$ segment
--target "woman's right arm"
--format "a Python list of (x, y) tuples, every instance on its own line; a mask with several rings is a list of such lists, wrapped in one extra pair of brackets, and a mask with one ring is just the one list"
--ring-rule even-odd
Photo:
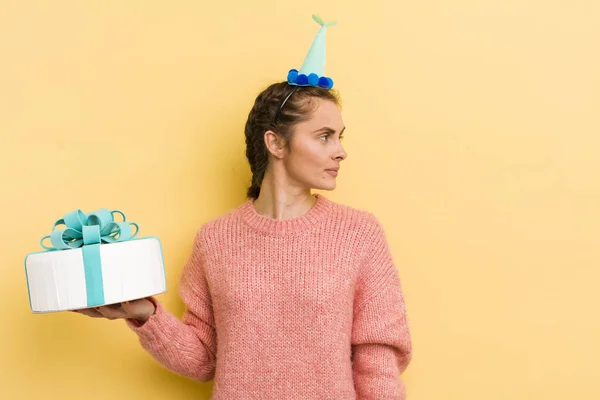
[(217, 342), (212, 302), (205, 274), (205, 258), (202, 234), (200, 229), (195, 237), (193, 250), (183, 269), (179, 291), (186, 308), (181, 320), (164, 309), (153, 297), (122, 304), (120, 307), (106, 306), (93, 309), (80, 310), (77, 312), (94, 317), (102, 317), (110, 319), (124, 319), (129, 327), (138, 335), (141, 345), (160, 363), (173, 372), (195, 380), (204, 382), (212, 380), (215, 375)]

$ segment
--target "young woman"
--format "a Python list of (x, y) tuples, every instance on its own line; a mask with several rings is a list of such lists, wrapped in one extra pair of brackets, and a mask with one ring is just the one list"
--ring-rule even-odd
[(272, 85), (259, 94), (249, 115), (245, 129), (246, 153), (253, 175), (247, 201), (234, 210), (205, 224), (198, 230), (191, 255), (182, 272), (180, 294), (186, 309), (180, 321), (152, 297), (118, 305), (78, 311), (89, 316), (125, 320), (151, 355), (169, 370), (199, 381), (214, 380), (213, 399), (320, 399), (405, 399), (405, 389), (400, 377), (411, 359), (411, 344), (399, 276), (391, 256), (382, 226), (373, 214), (336, 203), (310, 190), (334, 190), (341, 163), (347, 156), (341, 143), (344, 126), (335, 92), (320, 87), (294, 86), (281, 82)]

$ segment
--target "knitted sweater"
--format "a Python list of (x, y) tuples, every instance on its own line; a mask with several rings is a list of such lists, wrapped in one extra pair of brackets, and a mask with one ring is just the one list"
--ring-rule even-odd
[(175, 373), (200, 381), (214, 380), (212, 400), (284, 400), (291, 399), (380, 400), (405, 399), (405, 388), (400, 376), (411, 359), (411, 344), (399, 276), (391, 256), (382, 226), (373, 214), (334, 202), (317, 193), (317, 201), (309, 211), (296, 218), (279, 220), (258, 214), (251, 199), (226, 214), (203, 225), (197, 232), (192, 253), (183, 269), (179, 292), (186, 308), (180, 321), (156, 302), (156, 313), (140, 326), (129, 320), (127, 324), (138, 335), (142, 346), (161, 364)]

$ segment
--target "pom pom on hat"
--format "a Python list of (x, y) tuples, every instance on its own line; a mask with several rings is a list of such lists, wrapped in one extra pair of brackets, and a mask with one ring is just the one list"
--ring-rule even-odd
[(296, 69), (292, 69), (288, 72), (288, 76), (287, 79), (288, 83), (296, 83), (296, 81), (298, 77), (298, 72)]
[(297, 85), (301, 85), (304, 86), (308, 85), (308, 78), (305, 74), (301, 74), (299, 75), (298, 76), (296, 82)]

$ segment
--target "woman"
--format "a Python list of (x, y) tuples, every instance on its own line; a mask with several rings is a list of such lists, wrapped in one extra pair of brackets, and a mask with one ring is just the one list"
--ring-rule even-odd
[(372, 214), (330, 201), (324, 195), (311, 195), (311, 189), (330, 190), (335, 189), (340, 163), (347, 157), (341, 142), (344, 129), (337, 98), (331, 90), (317, 87), (292, 87), (285, 82), (272, 84), (257, 97), (246, 124), (246, 152), (253, 176), (246, 202), (234, 210), (205, 224), (197, 233), (192, 253), (182, 272), (180, 295), (186, 307), (181, 321), (169, 313), (153, 298), (78, 312), (94, 317), (123, 318), (139, 337), (142, 346), (169, 370), (199, 381), (214, 380), (213, 399), (404, 399), (406, 390), (399, 377), (411, 359), (411, 346), (399, 276), (393, 262), (381, 224)]

